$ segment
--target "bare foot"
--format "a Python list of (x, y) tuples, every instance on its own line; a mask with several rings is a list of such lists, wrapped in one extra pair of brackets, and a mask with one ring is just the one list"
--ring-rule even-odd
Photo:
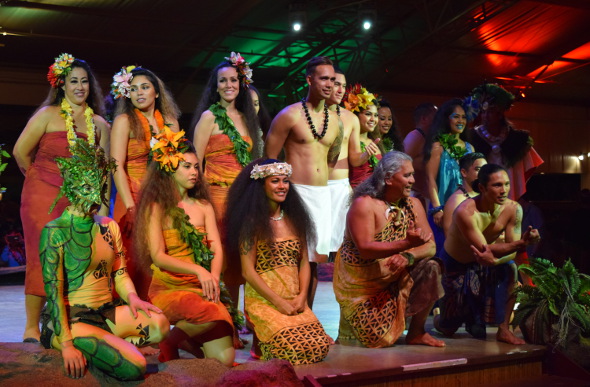
[(527, 343), (524, 340), (517, 337), (508, 329), (499, 327), (496, 336), (496, 340), (502, 342), (515, 345), (522, 345)]
[(147, 346), (143, 347), (138, 347), (139, 352), (145, 357), (146, 356), (150, 356), (154, 355), (159, 354), (160, 350), (156, 348), (154, 348), (150, 346)]
[[(23, 335), (23, 340), (30, 339), (33, 339), (39, 341), (40, 339), (40, 333), (39, 329), (28, 329), (27, 331), (26, 329)], [(28, 342), (32, 342), (33, 341), (29, 340)]]
[(407, 335), (405, 340), (407, 345), (425, 345), (435, 347), (442, 347), (446, 346), (445, 342), (441, 340), (436, 339), (426, 332), (416, 335)]

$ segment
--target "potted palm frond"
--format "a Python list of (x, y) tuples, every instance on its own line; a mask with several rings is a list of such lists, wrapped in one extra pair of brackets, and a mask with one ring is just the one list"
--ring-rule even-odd
[(566, 353), (574, 351), (577, 357), (581, 355), (580, 351), (584, 352), (586, 358), (590, 358), (590, 276), (579, 272), (569, 258), (561, 268), (557, 268), (551, 261), (541, 258), (530, 258), (529, 263), (520, 266), (519, 270), (530, 276), (534, 285), (528, 285), (522, 286), (517, 289), (518, 308), (515, 313), (513, 325), (519, 325), (526, 341), (535, 344), (546, 344), (562, 349)]

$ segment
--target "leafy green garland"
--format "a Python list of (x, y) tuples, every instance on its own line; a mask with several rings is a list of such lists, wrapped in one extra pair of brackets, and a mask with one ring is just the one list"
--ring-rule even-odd
[[(193, 258), (194, 262), (211, 272), (211, 265), (214, 255), (205, 242), (207, 234), (199, 231), (193, 226), (188, 215), (182, 208), (177, 207), (171, 210), (170, 216), (173, 220), (173, 227), (178, 230), (182, 241), (188, 245), (193, 252)], [(237, 330), (241, 329), (245, 323), (244, 315), (234, 305), (228, 290), (222, 280), (220, 280), (220, 301), (228, 310), (231, 316)]]
[(458, 141), (456, 137), (452, 134), (448, 133), (446, 134), (440, 134), (437, 139), (437, 140), (448, 154), (454, 159), (458, 161), (459, 159), (467, 153), (467, 149), (461, 147), (457, 145)]
[[(4, 144), (0, 144), (0, 176), (2, 173), (6, 168), (8, 164), (9, 163), (5, 162), (3, 164), (2, 159), (5, 158), (10, 158), (10, 154), (3, 149)], [(0, 186), (0, 193), (6, 192), (4, 191), (6, 190), (4, 187)]]
[(579, 272), (569, 258), (561, 268), (556, 268), (551, 261), (545, 259), (531, 257), (528, 264), (520, 265), (519, 270), (531, 277), (534, 286), (527, 285), (519, 287), (516, 291), (518, 298), (519, 306), (512, 325), (518, 325), (539, 308), (545, 316), (544, 324), (550, 324), (550, 315), (556, 316), (558, 320), (555, 330), (557, 336), (555, 345), (559, 345), (565, 342), (570, 329), (570, 324), (578, 327), (586, 334), (590, 333), (590, 276)]
[[(379, 159), (374, 155), (371, 155), (368, 160), (369, 166), (374, 169), (377, 164), (379, 163)], [(365, 152), (366, 148), (365, 144), (362, 141), (360, 144), (361, 148), (361, 152)]]
[(233, 145), (237, 160), (244, 167), (252, 161), (251, 155), (248, 149), (249, 145), (242, 137), (229, 117), (226, 112), (226, 109), (218, 102), (209, 107), (209, 110), (215, 115), (215, 121), (218, 125), (220, 130), (226, 135), (228, 136)]

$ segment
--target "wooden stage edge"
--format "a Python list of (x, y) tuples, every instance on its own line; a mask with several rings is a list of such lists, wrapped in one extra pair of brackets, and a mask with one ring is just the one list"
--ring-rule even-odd
[[(451, 339), (443, 338), (447, 347), (439, 348), (406, 345), (401, 338), (394, 347), (374, 349), (337, 345), (333, 345), (328, 356), (323, 362), (310, 365), (295, 366), (295, 371), (306, 386), (327, 386), (331, 385), (346, 386), (455, 386), (493, 385), (518, 380), (532, 380), (544, 377), (543, 363), (550, 351), (547, 347), (536, 345), (513, 345), (497, 342), (495, 338), (495, 329), (488, 328), (487, 341), (473, 339), (468, 333), (458, 333)], [(578, 384), (574, 382), (569, 387), (589, 384), (585, 383)]]

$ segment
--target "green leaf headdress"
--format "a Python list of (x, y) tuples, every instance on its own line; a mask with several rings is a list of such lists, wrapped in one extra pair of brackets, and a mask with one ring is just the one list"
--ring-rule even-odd
[(110, 173), (116, 169), (116, 163), (114, 159), (106, 156), (104, 150), (99, 146), (90, 145), (84, 139), (76, 138), (74, 143), (69, 149), (72, 155), (71, 157), (63, 158), (56, 158), (56, 162), (64, 179), (62, 186), (59, 193), (49, 211), (51, 212), (60, 198), (64, 196), (67, 197), (71, 204), (77, 208), (85, 212), (89, 212), (91, 207), (97, 204), (106, 203), (107, 183)]

